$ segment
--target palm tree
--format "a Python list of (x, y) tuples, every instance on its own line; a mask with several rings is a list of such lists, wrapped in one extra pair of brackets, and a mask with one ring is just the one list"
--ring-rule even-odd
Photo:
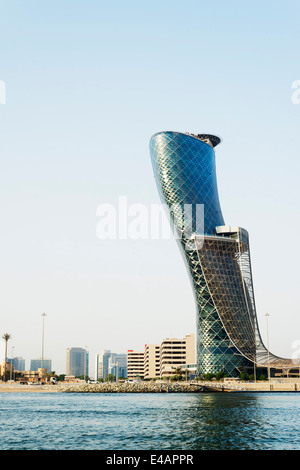
[(176, 367), (174, 372), (175, 372), (176, 375), (183, 375), (184, 372), (180, 366), (178, 367)]
[(2, 337), (5, 341), (5, 350), (4, 367), (4, 382), (6, 382), (6, 369), (7, 353), (7, 344), (9, 339), (11, 339), (11, 335), (7, 333), (5, 333)]
[(182, 374), (183, 376), (184, 372), (180, 366), (178, 366), (177, 368), (176, 366), (174, 373), (175, 371), (175, 376), (179, 377), (179, 380), (183, 379), (182, 378)]

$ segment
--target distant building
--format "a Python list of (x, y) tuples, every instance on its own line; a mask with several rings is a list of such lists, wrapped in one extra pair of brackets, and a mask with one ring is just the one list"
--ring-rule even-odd
[(95, 360), (95, 378), (96, 380), (101, 379), (105, 380), (109, 372), (109, 359), (111, 355), (111, 351), (109, 350), (102, 350), (101, 353), (97, 354)]
[(119, 354), (113, 353), (110, 355), (109, 362), (109, 373), (115, 376), (116, 378), (117, 379), (121, 377), (126, 378), (127, 376), (127, 355), (125, 354)]
[(7, 358), (7, 362), (13, 363), (12, 364), (13, 366), (16, 371), (25, 371), (25, 359), (22, 357), (16, 357), (12, 358)]
[(73, 376), (78, 377), (80, 376), (89, 375), (89, 354), (87, 350), (82, 348), (72, 347), (74, 348), (67, 348), (66, 353), (66, 376)]
[(145, 344), (144, 357), (144, 377), (145, 379), (156, 378), (160, 377), (160, 345), (155, 344), (149, 345)]
[(160, 376), (163, 377), (170, 376), (174, 375), (175, 368), (182, 368), (188, 365), (195, 364), (195, 353), (196, 355), (195, 346), (195, 334), (186, 335), (183, 339), (173, 338), (167, 338), (162, 341), (160, 348)]
[(139, 352), (132, 350), (128, 350), (127, 357), (127, 376), (129, 379), (138, 378), (143, 379), (144, 377), (144, 350), (143, 352)]
[(46, 378), (47, 373), (47, 369), (45, 368), (37, 368), (39, 369), (26, 371), (24, 373), (24, 379), (25, 377), (28, 381), (29, 382), (35, 382), (40, 381)]
[(4, 371), (6, 375), (9, 372), (14, 371), (13, 367), (10, 362), (7, 361), (0, 364), (0, 377), (4, 376)]
[(30, 370), (33, 371), (38, 371), (38, 369), (43, 368), (47, 370), (47, 373), (50, 373), (52, 369), (52, 360), (50, 359), (43, 359), (43, 361), (40, 357), (39, 359), (32, 359), (30, 363)]
[(103, 350), (102, 352), (96, 355), (95, 362), (95, 379), (97, 380), (101, 379), (105, 380), (108, 374), (112, 374), (117, 378), (122, 377), (127, 378), (127, 354), (121, 354), (113, 353), (109, 350)]
[(73, 383), (77, 381), (75, 377), (76, 376), (67, 376), (67, 374), (64, 378), (64, 382), (66, 382)]
[(128, 378), (134, 378), (138, 377), (148, 379), (172, 376), (176, 374), (175, 370), (179, 368), (186, 372), (187, 370), (191, 375), (195, 374), (196, 351), (195, 344), (195, 334), (189, 334), (182, 339), (176, 338), (167, 338), (162, 340), (161, 344), (146, 344), (143, 352), (136, 352), (132, 350), (128, 350), (128, 358), (127, 362)]

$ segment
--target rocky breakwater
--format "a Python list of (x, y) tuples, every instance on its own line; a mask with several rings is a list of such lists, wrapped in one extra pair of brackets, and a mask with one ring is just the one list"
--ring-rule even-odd
[(204, 391), (201, 386), (187, 383), (179, 383), (181, 382), (169, 383), (143, 382), (129, 383), (115, 383), (86, 384), (63, 384), (57, 385), (57, 392), (72, 393), (196, 393)]

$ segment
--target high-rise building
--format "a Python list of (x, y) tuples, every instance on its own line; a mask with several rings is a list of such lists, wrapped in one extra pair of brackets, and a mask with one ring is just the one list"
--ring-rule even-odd
[(121, 378), (126, 378), (127, 376), (127, 355), (125, 354), (119, 354), (113, 353), (110, 355), (109, 362), (109, 366), (108, 364), (109, 369), (109, 373), (115, 376), (116, 378), (117, 379), (123, 377)]
[(193, 285), (197, 306), (197, 360), (198, 374), (223, 372), (232, 377), (238, 376), (241, 371), (253, 371), (254, 366), (268, 368), (290, 369), (295, 368), (295, 361), (288, 359), (284, 359), (270, 353), (262, 341), (258, 326), (253, 287), (248, 233), (245, 229), (225, 225), (220, 205), (217, 184), (214, 148), (220, 143), (220, 138), (209, 134), (194, 134), (166, 131), (153, 135), (150, 142), (150, 150), (153, 168), (159, 192), (163, 202), (168, 206), (178, 242), (187, 265)]
[(32, 359), (30, 363), (30, 370), (33, 371), (38, 371), (38, 369), (43, 368), (47, 370), (47, 373), (50, 373), (52, 369), (52, 361), (53, 360), (49, 359), (44, 358), (42, 361), (42, 358), (37, 358), (39, 359)]
[(127, 376), (127, 354), (121, 354), (113, 353), (109, 350), (103, 350), (102, 352), (96, 355), (95, 362), (95, 380), (101, 379), (105, 380), (108, 374), (114, 375), (117, 379), (121, 377), (126, 378)]
[(102, 353), (97, 354), (95, 360), (95, 378), (96, 380), (101, 379), (105, 380), (109, 372), (109, 359), (111, 355), (111, 351), (109, 350), (104, 350), (100, 352)]
[(84, 376), (89, 376), (89, 354), (87, 350), (83, 348), (71, 347), (73, 348), (67, 348), (66, 353), (66, 376), (73, 376), (77, 377)]
[(15, 357), (11, 359), (7, 358), (7, 362), (11, 362), (13, 366), (15, 371), (25, 371), (25, 359), (22, 357)]

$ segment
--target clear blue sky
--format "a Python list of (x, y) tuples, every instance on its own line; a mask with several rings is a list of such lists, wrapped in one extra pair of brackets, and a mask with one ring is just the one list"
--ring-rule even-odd
[(159, 202), (149, 157), (149, 139), (153, 133), (163, 130), (216, 133), (224, 139), (216, 152), (220, 199), (226, 223), (245, 227), (250, 233), (255, 292), (262, 335), (266, 339), (265, 312), (269, 312), (270, 347), (275, 354), (291, 357), (293, 341), (300, 339), (299, 268), (300, 255), (297, 246), (300, 231), (299, 216), (299, 139), (300, 107), (291, 102), (293, 80), (299, 80), (300, 6), (298, 1), (189, 1), (165, 0), (146, 2), (131, 1), (71, 0), (47, 2), (13, 0), (0, 2), (0, 79), (6, 82), (6, 105), (0, 105), (0, 191), (1, 195), (0, 294), (1, 334), (11, 332), (15, 355), (25, 357), (28, 368), (30, 359), (41, 356), (41, 312), (46, 311), (45, 356), (52, 358), (54, 371), (65, 372), (65, 348), (72, 346), (88, 346), (91, 355), (90, 368), (94, 370), (94, 355), (104, 349), (125, 353), (127, 349), (143, 349), (145, 343), (156, 343), (167, 337), (185, 335), (195, 331), (195, 308), (192, 290), (177, 246), (174, 240), (100, 241), (96, 235), (96, 209), (102, 203), (115, 203), (120, 195), (127, 195), (130, 202), (149, 204)]

